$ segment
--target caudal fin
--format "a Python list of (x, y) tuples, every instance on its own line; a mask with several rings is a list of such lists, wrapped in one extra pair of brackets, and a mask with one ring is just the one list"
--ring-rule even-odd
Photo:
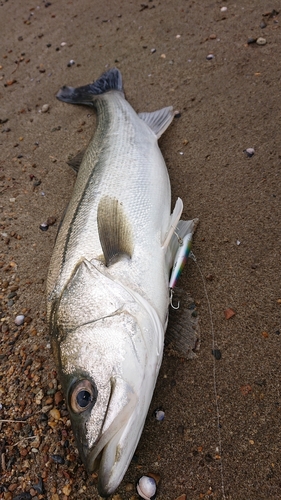
[(92, 83), (85, 86), (78, 87), (76, 88), (65, 86), (60, 89), (56, 96), (58, 100), (65, 102), (74, 104), (93, 105), (93, 101), (95, 100), (95, 96), (97, 96), (113, 90), (118, 91), (123, 93), (122, 78), (120, 71), (116, 68), (112, 68), (106, 72), (101, 75), (99, 79)]

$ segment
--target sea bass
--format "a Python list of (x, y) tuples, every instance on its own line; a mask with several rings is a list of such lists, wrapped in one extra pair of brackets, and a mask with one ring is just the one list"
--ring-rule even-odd
[(121, 74), (118, 69), (113, 68), (102, 75), (96, 82), (79, 88), (63, 87), (56, 96), (63, 102), (93, 106), (97, 113), (97, 127), (81, 162), (72, 196), (58, 232), (48, 274), (48, 317), (53, 351), (80, 455), (89, 473), (99, 468), (98, 487), (100, 495), (107, 496), (114, 492), (125, 474), (141, 435), (161, 364), (170, 297), (169, 275), (183, 237), (193, 232), (194, 221), (180, 221), (183, 205), (181, 198), (177, 200), (174, 210), (171, 215), (171, 193), (169, 177), (157, 140), (173, 120), (173, 108), (169, 107), (150, 113), (136, 113), (124, 97)]

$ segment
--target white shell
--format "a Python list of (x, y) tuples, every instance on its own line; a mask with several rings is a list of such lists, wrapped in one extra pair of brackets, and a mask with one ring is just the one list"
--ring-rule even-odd
[(17, 326), (19, 326), (23, 324), (24, 322), (25, 316), (23, 315), (20, 315), (16, 316), (16, 317), (14, 321)]
[(157, 421), (163, 421), (165, 417), (165, 412), (162, 410), (160, 409), (156, 409), (154, 415), (155, 413), (155, 417)]
[(156, 484), (155, 480), (151, 477), (147, 476), (142, 476), (138, 482), (137, 487), (137, 492), (142, 499), (147, 500), (151, 500), (151, 499), (156, 493)]

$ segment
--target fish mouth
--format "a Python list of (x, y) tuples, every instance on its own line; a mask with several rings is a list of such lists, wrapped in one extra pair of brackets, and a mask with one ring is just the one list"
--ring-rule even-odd
[[(136, 425), (138, 418), (136, 417), (138, 397), (132, 392), (126, 404), (115, 417), (111, 416), (111, 422), (108, 426), (106, 420), (101, 434), (92, 447), (83, 442), (80, 451), (81, 458), (89, 474), (98, 469), (98, 491), (101, 497), (108, 497), (114, 492), (121, 482), (134, 453), (136, 447), (142, 430), (145, 419), (141, 422), (141, 426)], [(129, 440), (127, 437), (132, 434)]]

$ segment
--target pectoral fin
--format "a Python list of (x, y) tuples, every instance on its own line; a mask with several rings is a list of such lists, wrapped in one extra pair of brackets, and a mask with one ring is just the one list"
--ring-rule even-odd
[(178, 198), (176, 202), (175, 207), (172, 214), (171, 215), (170, 220), (170, 224), (167, 233), (166, 233), (164, 242), (162, 246), (163, 249), (167, 249), (169, 245), (173, 235), (176, 230), (176, 228), (183, 210), (183, 203), (181, 199), (182, 198)]
[(133, 250), (133, 246), (131, 228), (130, 224), (127, 218), (122, 205), (117, 199), (106, 196), (101, 199), (98, 207), (97, 218), (99, 236), (105, 260), (107, 266), (109, 266), (124, 256), (131, 258)]

